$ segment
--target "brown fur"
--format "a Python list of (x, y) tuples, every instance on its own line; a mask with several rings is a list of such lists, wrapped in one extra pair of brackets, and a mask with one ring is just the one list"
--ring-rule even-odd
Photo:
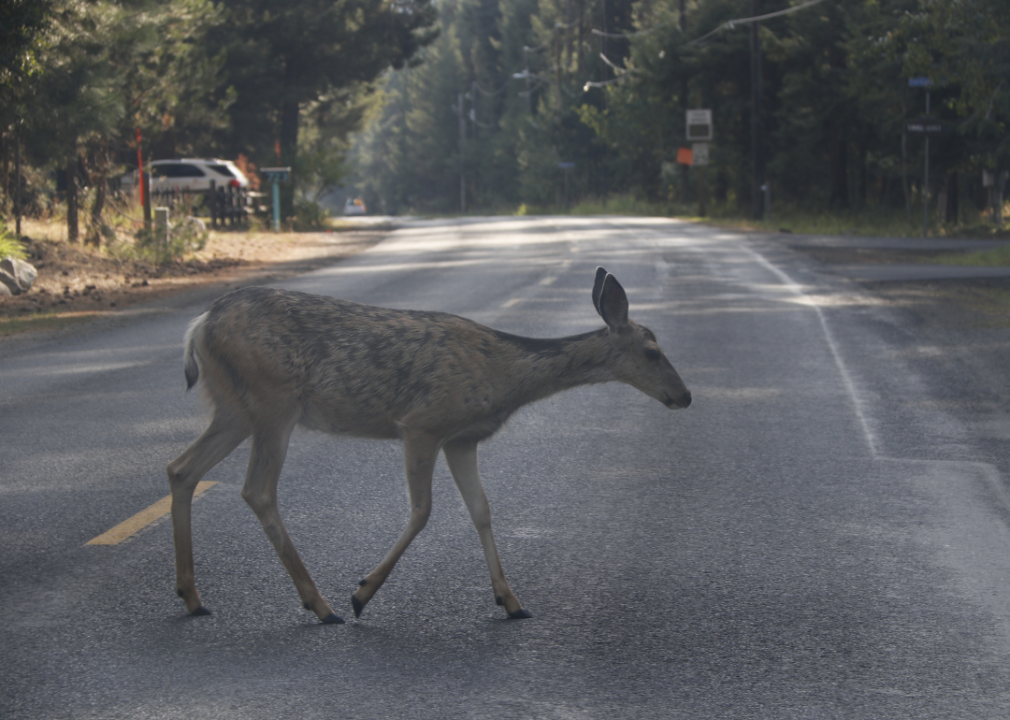
[(601, 268), (598, 272), (592, 300), (608, 326), (597, 331), (559, 339), (534, 339), (505, 334), (461, 317), (443, 313), (396, 310), (367, 306), (327, 297), (262, 288), (249, 288), (226, 294), (193, 322), (186, 334), (185, 373), (190, 388), (201, 378), (214, 407), (213, 421), (203, 435), (169, 466), (178, 591), (192, 613), (206, 614), (194, 582), (190, 523), (192, 494), (200, 478), (248, 436), (254, 438), (243, 496), (260, 519), (267, 535), (292, 578), (304, 604), (324, 622), (342, 622), (319, 592), (289, 539), (277, 509), (276, 489), (290, 434), (296, 425), (330, 433), (402, 440), (412, 509), (409, 523), (385, 559), (361, 582), (351, 601), (359, 615), (430, 514), (432, 473), (438, 452), (442, 451), (479, 533), (489, 567), (496, 599), (512, 617), (529, 617), (505, 580), (491, 532), (490, 514), (477, 469), (476, 444), (494, 433), (517, 408), (570, 387), (617, 380), (629, 383), (672, 408), (690, 405), (690, 393), (660, 350), (651, 331), (627, 319), (627, 297), (618, 282)]

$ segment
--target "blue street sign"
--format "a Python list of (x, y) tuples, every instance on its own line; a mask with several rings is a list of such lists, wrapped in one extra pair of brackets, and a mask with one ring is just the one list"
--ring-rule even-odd
[(273, 227), (275, 232), (279, 232), (280, 228), (280, 204), (279, 183), (287, 183), (290, 179), (291, 167), (268, 167), (266, 168), (260, 168), (260, 173), (265, 176), (268, 182), (272, 183), (273, 209)]
[(933, 85), (932, 80), (928, 77), (919, 77), (915, 78), (909, 78), (908, 83), (910, 87), (929, 87)]
[(268, 168), (260, 168), (260, 173), (265, 176), (266, 180), (273, 183), (284, 182), (288, 182), (290, 178), (291, 168), (289, 167), (270, 167)]

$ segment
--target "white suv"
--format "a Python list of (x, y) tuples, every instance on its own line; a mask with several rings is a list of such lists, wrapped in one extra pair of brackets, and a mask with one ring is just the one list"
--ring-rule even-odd
[[(247, 188), (249, 183), (247, 178), (231, 161), (216, 159), (180, 159), (176, 160), (158, 160), (150, 162), (150, 186), (152, 193), (157, 193), (173, 191), (206, 192), (210, 190), (212, 180), (216, 188), (235, 187)], [(137, 172), (133, 171), (123, 177), (123, 186), (133, 187), (137, 186)]]

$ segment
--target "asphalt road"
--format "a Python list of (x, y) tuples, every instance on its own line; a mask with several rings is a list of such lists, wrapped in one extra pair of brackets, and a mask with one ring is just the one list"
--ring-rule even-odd
[(442, 463), (436, 472), (433, 518), (359, 620), (350, 619), (349, 593), (390, 547), (408, 516), (401, 457), (397, 444), (295, 434), (282, 478), (279, 499), (289, 530), (324, 595), (350, 620), (345, 626), (320, 625), (304, 610), (252, 513), (238, 497), (249, 449), (245, 445), (206, 476), (216, 483), (193, 506), (198, 582), (212, 617), (190, 618), (174, 595), (170, 524), (161, 519), (116, 546), (85, 543), (167, 495), (164, 466), (202, 431), (207, 417), (198, 393), (184, 393), (180, 337), (201, 306), (171, 308), (116, 327), (0, 351), (0, 718), (468, 718), (807, 718), (1004, 718), (1010, 715), (1010, 469), (999, 447), (974, 432), (1001, 417), (973, 424), (944, 404), (962, 380), (937, 374), (908, 320), (783, 245), (666, 220), (505, 218), (413, 223), (355, 259), (280, 284), (368, 303), (456, 312), (509, 332), (540, 337), (573, 334), (601, 326), (589, 297), (596, 265), (606, 266), (629, 291), (632, 318), (651, 327), (695, 397), (691, 408), (674, 413), (626, 385), (581, 388), (526, 408), (482, 448), (481, 464), (505, 571), (533, 620), (506, 620), (494, 603), (476, 533)]

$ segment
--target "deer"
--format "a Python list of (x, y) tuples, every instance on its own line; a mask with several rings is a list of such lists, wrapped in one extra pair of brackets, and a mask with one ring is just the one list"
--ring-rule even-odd
[(278, 509), (277, 488), (290, 437), (296, 426), (337, 435), (396, 440), (402, 443), (410, 507), (407, 524), (385, 557), (358, 585), (350, 600), (357, 619), (430, 517), (432, 477), (437, 458), (441, 452), (479, 536), (489, 571), (495, 601), (513, 619), (533, 617), (508, 585), (492, 533), (490, 509), (478, 470), (477, 444), (493, 435), (518, 408), (573, 387), (620, 380), (673, 409), (688, 408), (692, 395), (648, 328), (629, 320), (627, 293), (613, 275), (598, 267), (592, 292), (593, 304), (606, 326), (583, 334), (551, 339), (530, 338), (509, 334), (449, 313), (381, 308), (318, 295), (260, 287), (240, 288), (219, 298), (190, 323), (184, 337), (184, 374), (189, 391), (200, 381), (214, 411), (208, 428), (177, 458), (168, 464), (177, 592), (191, 615), (210, 615), (195, 584), (191, 530), (193, 493), (201, 478), (250, 436), (251, 450), (241, 496), (256, 515), (299, 594), (303, 606), (325, 624), (344, 623), (317, 588), (287, 532)]

